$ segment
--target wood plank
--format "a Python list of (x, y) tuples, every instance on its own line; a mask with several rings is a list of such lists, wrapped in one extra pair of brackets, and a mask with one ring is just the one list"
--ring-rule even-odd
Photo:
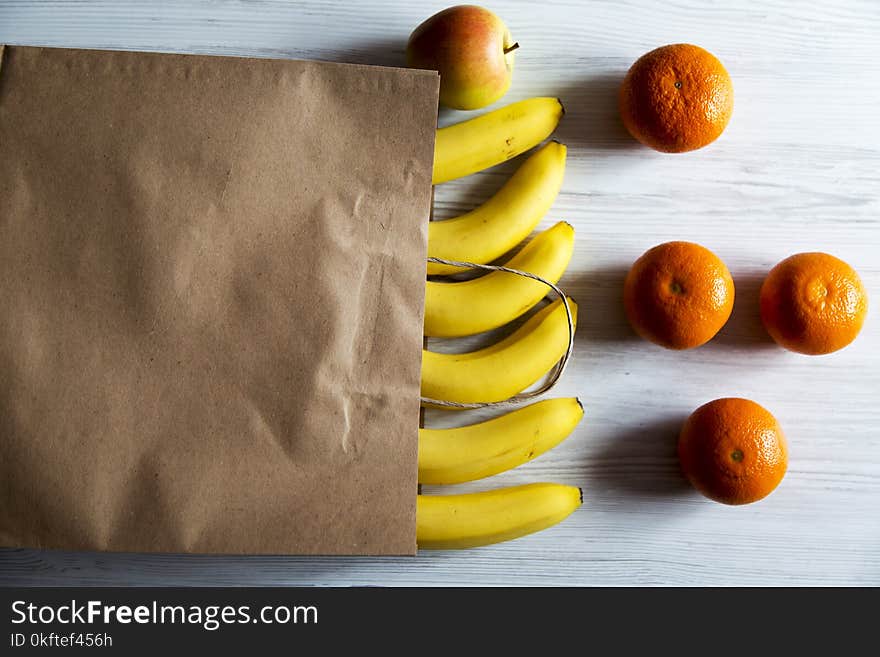
[[(504, 103), (534, 95), (559, 95), (568, 109), (557, 136), (571, 147), (564, 190), (542, 226), (564, 218), (578, 230), (575, 257), (562, 285), (582, 304), (575, 359), (555, 394), (580, 396), (587, 408), (586, 422), (561, 447), (512, 472), (461, 490), (546, 479), (584, 486), (586, 506), (557, 528), (507, 544), (460, 553), (423, 553), (414, 559), (237, 558), (89, 554), (12, 550), (0, 551), (0, 582), (7, 584), (647, 584), (718, 585), (741, 584), (880, 584), (880, 405), (880, 330), (873, 310), (860, 338), (848, 349), (829, 357), (809, 358), (784, 352), (770, 343), (757, 318), (757, 294), (762, 276), (780, 259), (801, 250), (825, 250), (845, 259), (859, 270), (871, 295), (880, 299), (880, 127), (875, 114), (880, 101), (880, 3), (870, 0), (806, 3), (797, 0), (657, 3), (647, 0), (595, 3), (554, 1), (538, 4), (498, 0), (491, 6), (507, 21), (520, 43), (514, 84)], [(283, 0), (170, 3), (123, 1), (32, 2), (0, 1), (0, 42), (319, 59), (401, 65), (407, 34), (418, 22), (447, 4), (371, 0), (356, 5), (335, 0), (290, 3)], [(616, 114), (616, 91), (623, 74), (636, 57), (655, 46), (678, 41), (694, 41), (716, 53), (730, 70), (737, 94), (732, 123), (717, 144), (698, 152), (672, 157), (642, 149), (626, 135)], [(623, 276), (633, 260), (651, 245), (671, 239), (688, 239), (708, 245), (728, 263), (737, 284), (737, 302), (731, 322), (713, 342), (693, 352), (670, 353), (634, 338), (624, 319), (620, 301)], [(678, 472), (673, 443), (682, 419), (698, 404), (722, 395), (748, 395), (773, 410), (792, 443), (790, 470), (779, 490), (760, 504), (734, 509), (707, 502), (686, 486)], [(493, 194), (516, 166), (512, 163), (437, 188), (435, 207), (438, 219), (464, 211)], [(425, 422), (437, 426), (472, 421), (479, 416), (431, 412)], [(443, 111), (443, 125), (469, 115)]]

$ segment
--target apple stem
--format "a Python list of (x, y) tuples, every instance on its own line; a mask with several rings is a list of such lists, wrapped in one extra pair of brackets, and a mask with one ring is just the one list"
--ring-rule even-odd
[(519, 48), (519, 44), (520, 43), (516, 42), (515, 43), (508, 47), (503, 50), (503, 52), (505, 55)]

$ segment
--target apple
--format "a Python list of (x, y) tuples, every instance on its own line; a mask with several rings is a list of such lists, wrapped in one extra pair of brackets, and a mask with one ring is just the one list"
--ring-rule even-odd
[(515, 51), (519, 46), (513, 40), (505, 24), (497, 15), (482, 7), (471, 5), (461, 5), (445, 9), (424, 21), (411, 34), (407, 47), (407, 65), (413, 68), (436, 70), (440, 73), (440, 103), (450, 108), (467, 110), (478, 109), (493, 103), (504, 95), (510, 86)]

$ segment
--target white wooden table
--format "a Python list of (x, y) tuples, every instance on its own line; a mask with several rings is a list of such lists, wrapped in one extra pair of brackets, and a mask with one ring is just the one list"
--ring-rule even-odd
[[(576, 254), (563, 284), (582, 306), (575, 360), (557, 392), (581, 397), (588, 419), (560, 448), (482, 486), (550, 479), (585, 487), (585, 506), (559, 527), (511, 543), (466, 552), (424, 553), (413, 559), (237, 558), (79, 554), (17, 550), (0, 551), (0, 584), (316, 584), (320, 585), (483, 584), (565, 585), (704, 584), (880, 584), (880, 324), (873, 309), (858, 341), (830, 357), (807, 358), (777, 349), (762, 330), (756, 309), (760, 279), (779, 260), (798, 251), (825, 250), (845, 259), (861, 273), (876, 309), (880, 302), (880, 8), (876, 0), (842, 0), (832, 3), (723, 1), (520, 2), (493, 0), (491, 7), (504, 18), (520, 43), (513, 85), (503, 103), (535, 95), (559, 95), (568, 110), (557, 136), (571, 147), (564, 189), (544, 225), (564, 218), (577, 228)], [(401, 65), (406, 37), (416, 24), (444, 6), (444, 2), (247, 1), (157, 2), (81, 0), (75, 3), (1, 0), (0, 43), (304, 58)], [(675, 156), (657, 154), (632, 142), (617, 120), (615, 93), (624, 72), (639, 55), (659, 45), (685, 41), (700, 44), (722, 58), (734, 81), (737, 107), (723, 138), (703, 151)], [(730, 324), (708, 346), (685, 353), (671, 353), (635, 338), (620, 307), (622, 279), (630, 263), (650, 246), (672, 239), (699, 241), (723, 257), (738, 287), (736, 306)], [(709, 502), (690, 489), (680, 476), (673, 446), (685, 415), (702, 403), (720, 396), (747, 396), (768, 407), (781, 421), (790, 441), (790, 468), (775, 494), (754, 506), (732, 508)], [(508, 165), (437, 189), (437, 216), (455, 215), (488, 197), (514, 168)], [(443, 113), (444, 123), (462, 115)]]

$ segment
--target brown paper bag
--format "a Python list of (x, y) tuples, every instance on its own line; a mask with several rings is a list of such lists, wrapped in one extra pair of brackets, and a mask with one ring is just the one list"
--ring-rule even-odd
[(439, 77), (430, 72), (325, 63), (18, 47), (5, 47), (0, 66), (0, 545), (100, 550), (235, 553), (412, 554), (415, 550), (416, 462), (426, 238)]

